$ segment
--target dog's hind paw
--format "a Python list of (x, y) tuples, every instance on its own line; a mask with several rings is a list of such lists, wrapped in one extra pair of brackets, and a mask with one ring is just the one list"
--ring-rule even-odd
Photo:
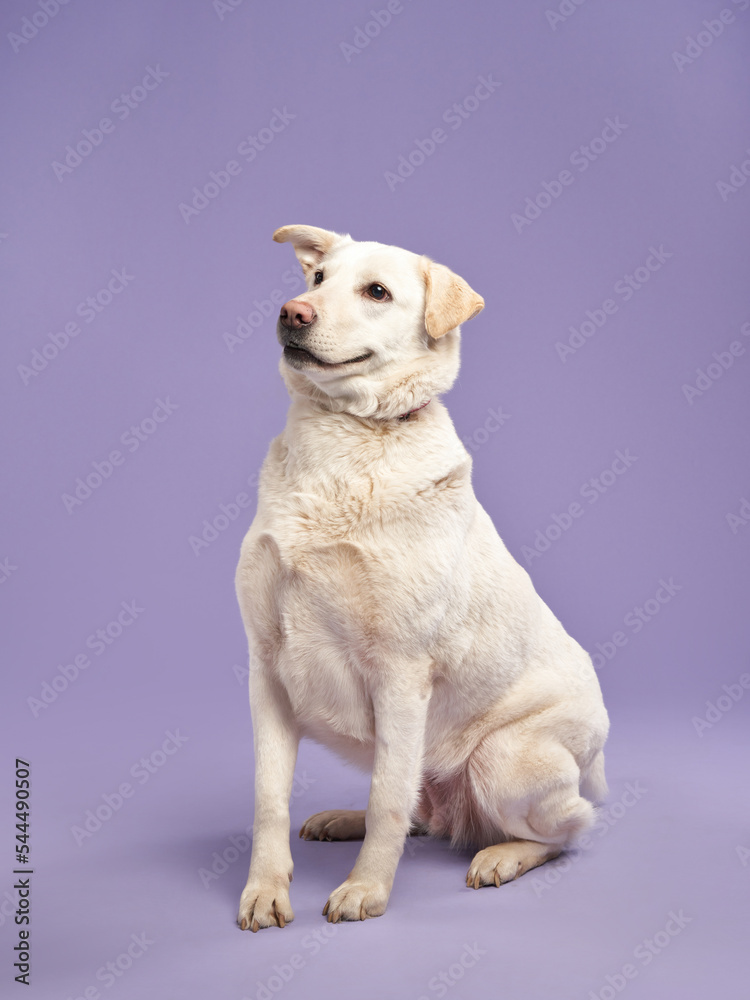
[(513, 880), (530, 870), (561, 854), (561, 848), (546, 844), (523, 840), (510, 841), (489, 847), (481, 851), (474, 857), (466, 877), (466, 885), (475, 889), (484, 886), (493, 885), (497, 886)]
[(306, 840), (332, 841), (337, 840), (360, 840), (365, 838), (365, 810), (329, 810), (314, 814), (307, 819), (300, 830), (299, 836)]

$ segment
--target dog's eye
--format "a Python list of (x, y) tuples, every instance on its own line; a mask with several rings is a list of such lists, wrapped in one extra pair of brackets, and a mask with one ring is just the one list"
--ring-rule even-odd
[(373, 283), (367, 290), (371, 298), (382, 301), (388, 297), (388, 292), (381, 284)]
[(314, 277), (314, 284), (316, 285), (320, 284), (323, 280), (323, 271), (316, 271)]

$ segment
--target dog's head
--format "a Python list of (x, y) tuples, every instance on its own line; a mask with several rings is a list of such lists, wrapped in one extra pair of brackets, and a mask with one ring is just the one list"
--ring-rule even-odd
[(280, 368), (289, 390), (317, 400), (333, 410), (349, 412), (361, 417), (392, 418), (414, 409), (452, 386), (459, 368), (459, 325), (479, 313), (485, 302), (465, 281), (444, 266), (409, 251), (375, 242), (356, 242), (350, 237), (314, 227), (297, 225), (279, 228), (272, 237), (278, 242), (291, 242), (305, 275), (308, 290), (282, 307), (276, 332), (284, 350)]

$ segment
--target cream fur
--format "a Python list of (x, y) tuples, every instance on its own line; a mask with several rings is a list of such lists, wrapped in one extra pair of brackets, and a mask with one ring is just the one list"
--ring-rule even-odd
[[(256, 798), (252, 860), (238, 918), (243, 929), (285, 924), (293, 918), (288, 891), (293, 866), (289, 845), (289, 799), (299, 738), (309, 736), (373, 773), (367, 813), (331, 811), (309, 818), (300, 834), (323, 838), (366, 835), (354, 869), (325, 905), (329, 920), (361, 919), (383, 913), (410, 826), (481, 848), (466, 876), (468, 885), (500, 884), (555, 856), (592, 822), (593, 803), (606, 795), (602, 751), (609, 724), (592, 662), (535, 592), (529, 576), (510, 555), (471, 487), (471, 462), (439, 397), (451, 386), (459, 370), (459, 325), (483, 306), (481, 298), (447, 268), (404, 250), (299, 225), (277, 230), (276, 241), (291, 241), (307, 275), (308, 290), (302, 297), (318, 314), (304, 342), (317, 357), (333, 363), (371, 353), (368, 359), (333, 368), (297, 368), (282, 357), (281, 372), (292, 398), (286, 428), (272, 443), (262, 470), (257, 514), (242, 546), (235, 584), (251, 650), (250, 693), (256, 760)], [(388, 302), (372, 301), (364, 290), (374, 281), (388, 288)]]

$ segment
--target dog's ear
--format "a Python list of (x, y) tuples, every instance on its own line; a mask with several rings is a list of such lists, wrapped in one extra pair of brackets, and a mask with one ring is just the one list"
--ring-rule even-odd
[(484, 300), (469, 286), (467, 282), (443, 265), (436, 263), (426, 257), (422, 257), (421, 264), (426, 286), (425, 311), (425, 325), (428, 335), (434, 339), (440, 338), (461, 324), (477, 315), (484, 307)]
[(296, 255), (303, 268), (306, 272), (318, 265), (323, 257), (329, 253), (338, 243), (352, 242), (352, 238), (347, 234), (340, 234), (316, 227), (300, 225), (289, 225), (277, 229), (273, 235), (274, 241), (281, 243), (288, 242), (292, 243)]

